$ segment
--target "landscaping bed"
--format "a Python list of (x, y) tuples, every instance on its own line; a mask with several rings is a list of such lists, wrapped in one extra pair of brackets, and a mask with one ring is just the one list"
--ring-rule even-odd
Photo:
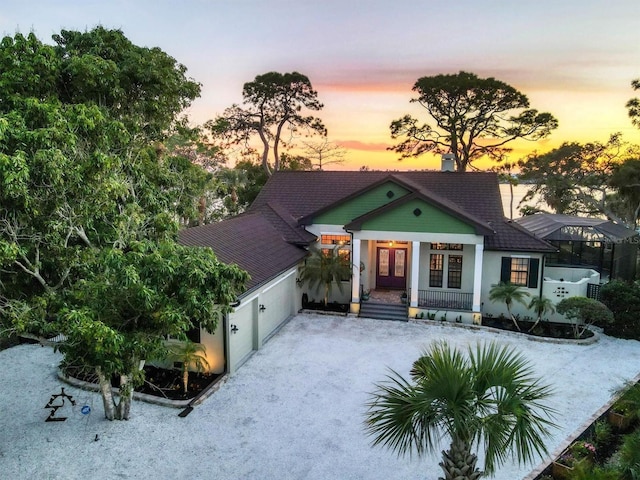
[[(534, 327), (535, 321), (519, 320), (518, 324), (520, 328), (520, 333), (541, 337), (561, 339), (576, 339), (573, 327), (569, 324), (546, 321), (541, 321)], [(482, 320), (482, 325), (503, 330), (518, 332), (518, 331), (512, 320), (505, 317), (488, 317), (484, 316)], [(591, 330), (585, 329), (579, 339), (591, 338), (594, 334)]]
[[(145, 365), (143, 369), (145, 373), (145, 380), (143, 384), (135, 389), (136, 392), (143, 393), (172, 400), (185, 400), (192, 399), (223, 375), (221, 374), (190, 372), (188, 390), (185, 395), (182, 385), (182, 372), (177, 369), (169, 369), (161, 368), (150, 365)], [(66, 367), (64, 370), (65, 375), (90, 383), (98, 384), (97, 374), (85, 372), (76, 367)], [(120, 384), (118, 377), (114, 377), (111, 382), (112, 386), (118, 388)]]
[(602, 415), (573, 441), (555, 460), (534, 479), (537, 480), (632, 480), (640, 477), (640, 425), (638, 421), (640, 417), (640, 384), (634, 384)]

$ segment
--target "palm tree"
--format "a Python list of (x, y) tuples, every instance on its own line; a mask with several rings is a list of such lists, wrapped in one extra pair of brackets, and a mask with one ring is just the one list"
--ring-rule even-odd
[(206, 359), (206, 348), (204, 345), (190, 341), (173, 343), (169, 348), (169, 357), (174, 361), (182, 362), (182, 376), (184, 393), (187, 393), (188, 389), (189, 367), (194, 367), (199, 373), (209, 367), (208, 361)]
[(540, 321), (545, 313), (554, 313), (555, 309), (554, 305), (551, 299), (541, 295), (542, 296), (537, 297), (533, 297), (529, 303), (528, 308), (533, 310), (537, 313), (537, 318), (533, 325), (529, 330), (529, 332), (533, 331)]
[(492, 287), (489, 294), (489, 300), (494, 301), (503, 302), (507, 305), (507, 310), (512, 320), (518, 331), (521, 331), (517, 321), (511, 311), (511, 306), (514, 301), (526, 305), (526, 300), (530, 295), (522, 286), (516, 285), (509, 282), (500, 282), (500, 283)]
[(301, 270), (301, 280), (309, 282), (310, 288), (316, 288), (320, 286), (324, 286), (324, 305), (328, 305), (328, 299), (334, 284), (337, 284), (339, 291), (343, 291), (342, 281), (351, 275), (351, 265), (347, 256), (341, 254), (336, 245), (333, 249), (326, 249), (320, 250), (316, 248), (312, 249), (310, 254)]
[[(444, 342), (434, 342), (413, 365), (410, 382), (394, 371), (388, 377), (388, 381), (378, 385), (369, 403), (365, 421), (368, 434), (374, 436), (373, 444), (385, 445), (400, 455), (415, 452), (420, 456), (438, 450), (440, 440), (447, 437), (450, 441), (449, 449), (442, 452), (442, 460), (439, 464), (445, 474), (444, 479), (475, 480), (486, 474), (491, 475), (512, 453), (520, 463), (530, 462), (547, 453), (544, 441), (550, 434), (549, 429), (556, 426), (549, 418), (554, 411), (540, 402), (551, 395), (551, 390), (534, 377), (532, 370), (523, 356), (512, 349), (491, 344), (469, 349), (467, 357)], [(470, 450), (475, 446), (485, 448), (485, 473), (476, 468), (477, 455)]]

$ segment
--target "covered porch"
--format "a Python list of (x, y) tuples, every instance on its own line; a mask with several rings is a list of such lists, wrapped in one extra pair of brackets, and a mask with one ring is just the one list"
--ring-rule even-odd
[(390, 232), (359, 231), (353, 233), (351, 249), (353, 270), (350, 306), (352, 313), (358, 314), (363, 295), (366, 301), (380, 301), (379, 292), (383, 291), (407, 305), (408, 317), (419, 318), (433, 312), (450, 310), (459, 313), (465, 312), (469, 318), (473, 312), (480, 314), (484, 243), (484, 236), (469, 234), (433, 234), (394, 232), (391, 237)]

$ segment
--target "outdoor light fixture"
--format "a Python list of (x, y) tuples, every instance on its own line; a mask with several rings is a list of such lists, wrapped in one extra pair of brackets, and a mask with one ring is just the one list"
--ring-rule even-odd
[(297, 285), (300, 286), (302, 286), (302, 282), (303, 283), (301, 279), (300, 278), (296, 278), (296, 280), (295, 280)]
[(265, 305), (261, 304), (260, 303), (259, 308), (260, 312), (264, 312), (266, 309)]
[(233, 324), (231, 326), (231, 332), (235, 334), (239, 330), (237, 326)]

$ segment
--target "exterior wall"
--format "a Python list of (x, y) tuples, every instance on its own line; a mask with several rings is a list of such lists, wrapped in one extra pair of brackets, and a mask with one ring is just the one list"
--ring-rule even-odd
[[(473, 291), (473, 277), (475, 257), (475, 250), (474, 245), (463, 245), (463, 251), (445, 250), (431, 250), (430, 243), (422, 243), (420, 250), (420, 265), (419, 288), (422, 290), (431, 290), (469, 293)], [(462, 266), (462, 283), (460, 289), (446, 287), (446, 282), (448, 271), (448, 264), (447, 259), (448, 255), (463, 255)], [(441, 287), (429, 287), (430, 265), (430, 254), (444, 254), (444, 269), (443, 273), (445, 286)], [(446, 242), (449, 243), (458, 243), (456, 242)]]
[[(562, 299), (577, 296), (587, 296), (587, 288), (588, 284), (600, 284), (600, 274), (595, 270), (583, 268), (559, 267), (545, 267), (544, 274), (542, 291), (543, 295), (551, 300), (556, 306)], [(561, 322), (566, 322), (564, 315), (554, 313), (545, 315), (550, 321)]]
[(314, 218), (314, 224), (346, 225), (354, 219), (364, 214), (398, 199), (407, 194), (409, 192), (405, 188), (393, 182), (389, 181), (354, 198), (345, 201), (331, 210)]
[[(206, 348), (208, 360), (211, 366), (210, 371), (221, 374), (225, 368), (225, 355), (227, 372), (234, 373), (257, 350), (261, 348), (286, 322), (292, 316), (301, 308), (301, 300), (302, 290), (297, 284), (298, 265), (283, 273), (259, 289), (242, 298), (239, 305), (228, 316), (226, 322), (220, 322), (218, 328), (213, 335), (201, 330), (201, 342)], [(227, 346), (223, 343), (226, 328)]]
[(475, 229), (461, 220), (444, 212), (422, 200), (416, 199), (407, 202), (391, 210), (381, 214), (367, 221), (362, 224), (362, 230), (393, 231), (433, 233), (450, 233), (473, 234)]
[[(489, 293), (492, 287), (500, 282), (501, 272), (501, 261), (502, 257), (516, 256), (527, 257), (534, 259), (539, 259), (541, 266), (543, 263), (543, 255), (538, 253), (507, 252), (493, 251), (485, 251), (483, 261), (483, 270), (481, 296), (482, 306), (482, 313), (485, 315), (489, 314), (497, 317), (501, 314), (508, 315), (505, 303), (494, 303), (489, 300)], [(514, 315), (518, 314), (523, 318), (527, 316), (534, 318), (536, 313), (526, 307), (527, 306), (519, 303), (514, 303), (511, 308)], [(539, 296), (541, 291), (541, 277), (543, 269), (541, 267), (538, 272), (538, 281), (536, 288), (523, 288), (532, 296)]]

